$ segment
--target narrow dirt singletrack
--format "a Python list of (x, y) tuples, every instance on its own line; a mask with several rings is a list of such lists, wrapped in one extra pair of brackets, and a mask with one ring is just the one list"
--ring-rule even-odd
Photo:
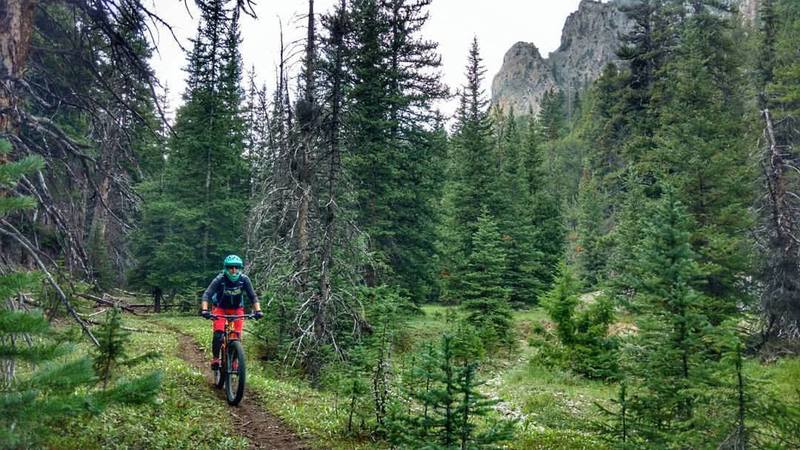
[[(247, 438), (250, 443), (250, 449), (296, 450), (311, 450), (311, 447), (291, 431), (280, 419), (264, 410), (260, 405), (259, 397), (251, 390), (245, 389), (245, 396), (240, 404), (235, 407), (229, 406), (233, 424), (237, 433)], [(225, 395), (222, 389), (216, 389), (213, 385), (213, 375), (209, 366), (209, 362), (204, 356), (202, 351), (190, 336), (178, 333), (180, 357), (205, 374), (208, 389), (214, 389), (221, 402), (226, 403)]]

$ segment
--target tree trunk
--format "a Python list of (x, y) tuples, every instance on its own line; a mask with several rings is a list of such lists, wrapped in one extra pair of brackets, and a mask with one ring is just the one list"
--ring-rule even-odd
[(23, 77), (30, 48), (33, 26), (33, 15), (37, 0), (0, 0), (0, 84), (0, 134), (16, 133), (19, 125), (16, 116), (17, 100), (15, 92), (15, 82)]
[[(33, 14), (36, 4), (36, 0), (0, 0), (0, 137), (18, 133), (19, 125), (17, 114), (17, 100), (15, 82), (23, 77), (29, 52), (33, 27)], [(16, 365), (14, 359), (5, 359), (0, 362), (0, 386), (5, 387), (14, 381)], [(7, 299), (5, 308), (11, 311), (22, 308), (22, 302), (17, 305), (14, 299)], [(20, 336), (12, 335), (2, 338), (4, 344), (14, 346)], [(9, 155), (0, 154), (0, 165), (8, 162)], [(0, 190), (0, 196), (5, 194)]]
[(298, 180), (300, 192), (300, 199), (298, 213), (299, 281), (300, 293), (305, 294), (307, 290), (309, 265), (309, 210), (312, 195), (311, 178), (312, 172), (311, 165), (311, 154), (314, 138), (315, 128), (316, 104), (314, 96), (315, 73), (315, 33), (314, 4), (313, 0), (309, 0), (307, 47), (306, 45), (305, 89), (304, 98), (298, 110), (298, 116), (302, 132), (299, 152), (298, 171)]
[(767, 203), (769, 212), (768, 231), (767, 266), (765, 271), (766, 281), (762, 302), (766, 323), (766, 339), (793, 340), (800, 339), (800, 265), (798, 261), (800, 249), (796, 212), (793, 207), (786, 173), (787, 161), (785, 157), (791, 145), (782, 145), (769, 110), (764, 110), (765, 130), (767, 145), (762, 164), (768, 192)]
[[(296, 108), (297, 124), (300, 129), (300, 144), (294, 156), (297, 167), (299, 196), (297, 222), (298, 250), (297, 259), (297, 279), (298, 295), (302, 304), (308, 294), (308, 287), (310, 263), (310, 224), (309, 209), (313, 202), (312, 179), (313, 174), (312, 149), (317, 131), (317, 106), (315, 96), (315, 33), (314, 0), (308, 0), (308, 17), (303, 99), (299, 100)], [(318, 385), (322, 361), (320, 351), (323, 342), (317, 339), (318, 335), (315, 329), (313, 343), (304, 361), (313, 384)], [(314, 294), (309, 300), (314, 316), (313, 326), (316, 327), (316, 320), (321, 311), (319, 298)]]
[(328, 326), (326, 311), (332, 298), (331, 273), (333, 266), (333, 246), (336, 232), (335, 225), (337, 209), (336, 194), (336, 186), (340, 163), (339, 134), (341, 102), (342, 98), (344, 37), (345, 1), (341, 0), (340, 9), (340, 15), (332, 37), (336, 47), (333, 75), (331, 86), (331, 108), (328, 138), (329, 150), (328, 195), (323, 222), (323, 238), (320, 274), (319, 291), (319, 302), (315, 318), (315, 333), (318, 340), (322, 340)]

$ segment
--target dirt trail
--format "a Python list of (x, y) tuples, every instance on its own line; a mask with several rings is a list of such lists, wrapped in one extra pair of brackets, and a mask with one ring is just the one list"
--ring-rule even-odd
[[(236, 432), (250, 440), (250, 449), (295, 450), (308, 450), (312, 448), (287, 428), (280, 419), (266, 412), (261, 406), (257, 395), (251, 390), (246, 389), (244, 398), (238, 406), (234, 407), (229, 406)], [(205, 374), (209, 389), (214, 390), (222, 403), (226, 402), (223, 390), (217, 389), (213, 386), (212, 372), (209, 367), (209, 362), (204, 356), (202, 351), (191, 337), (178, 333), (180, 357)]]

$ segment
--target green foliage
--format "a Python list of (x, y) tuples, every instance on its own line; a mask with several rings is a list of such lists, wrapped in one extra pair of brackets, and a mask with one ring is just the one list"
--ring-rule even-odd
[[(134, 378), (158, 369), (162, 374), (161, 389), (154, 401), (143, 405), (130, 405), (116, 404), (110, 405), (99, 414), (91, 417), (81, 416), (66, 418), (57, 424), (58, 433), (49, 437), (44, 445), (48, 448), (92, 449), (109, 448), (143, 448), (164, 450), (171, 449), (231, 449), (242, 450), (248, 447), (247, 439), (237, 434), (227, 405), (207, 383), (204, 373), (183, 360), (176, 350), (181, 348), (177, 334), (160, 323), (154, 323), (151, 317), (133, 317), (125, 314), (123, 323), (128, 326), (149, 331), (132, 333), (130, 340), (130, 346), (146, 353), (159, 353), (164, 356), (156, 360), (149, 360), (134, 367), (120, 368), (120, 376), (125, 379)], [(202, 321), (204, 333), (208, 334), (208, 322)], [(189, 322), (184, 318), (179, 321), (185, 324)]]
[(98, 288), (104, 291), (109, 290), (114, 284), (115, 280), (113, 279), (114, 271), (109, 252), (109, 249), (103, 234), (100, 232), (100, 228), (105, 226), (98, 222), (92, 228), (90, 232), (88, 246), (87, 250), (93, 272), (93, 277)]
[(774, 9), (772, 25), (768, 30), (774, 32), (773, 41), (766, 44), (773, 46), (774, 61), (769, 64), (770, 74), (765, 81), (768, 83), (766, 87), (771, 106), (778, 110), (777, 114), (779, 118), (789, 116), (796, 117), (800, 116), (800, 64), (796, 54), (796, 50), (800, 41), (800, 8), (797, 3), (790, 0), (773, 0), (770, 5)]
[[(555, 260), (561, 253), (560, 219), (558, 209), (547, 201), (540, 146), (540, 130), (536, 119), (530, 116), (526, 122), (517, 120), (512, 109), (506, 117), (500, 117), (494, 121), (498, 141), (494, 150), (498, 161), (499, 169), (490, 191), (491, 200), (488, 205), (489, 211), (496, 219), (508, 257), (504, 275), (506, 286), (511, 290), (509, 302), (516, 307), (528, 306), (536, 303), (551, 281)], [(527, 123), (528, 129), (520, 131), (520, 126)]]
[(700, 412), (708, 399), (702, 392), (712, 389), (712, 372), (717, 360), (708, 342), (720, 333), (710, 321), (708, 316), (714, 312), (713, 302), (696, 287), (702, 273), (690, 243), (690, 231), (693, 225), (686, 209), (676, 197), (673, 189), (667, 188), (662, 198), (647, 215), (646, 224), (634, 267), (636, 283), (634, 302), (640, 314), (637, 320), (638, 334), (633, 338), (635, 345), (626, 347), (625, 366), (631, 391), (630, 410), (636, 424), (630, 432), (634, 438), (667, 446), (677, 442), (693, 442), (702, 438), (704, 414)]
[(485, 72), (480, 55), (477, 39), (474, 39), (470, 49), (467, 66), (467, 82), (461, 93), (459, 107), (449, 149), (449, 162), (443, 200), (446, 216), (443, 222), (443, 236), (445, 243), (444, 264), (446, 296), (449, 301), (455, 300), (451, 292), (454, 288), (452, 284), (456, 279), (453, 275), (458, 273), (467, 257), (472, 253), (472, 237), (476, 229), (478, 219), (483, 208), (489, 206), (489, 197), (496, 175), (496, 167), (491, 154), (492, 142), (492, 122), (486, 110), (487, 104), (481, 85)]
[(395, 399), (397, 362), (396, 354), (402, 351), (407, 344), (405, 326), (407, 319), (414, 309), (410, 300), (400, 295), (397, 289), (382, 286), (374, 288), (363, 287), (358, 294), (362, 304), (367, 305), (366, 318), (372, 326), (372, 331), (359, 340), (348, 345), (347, 359), (340, 365), (333, 364), (330, 368), (330, 385), (343, 400), (346, 420), (345, 432), (349, 435), (367, 434), (384, 435), (387, 431), (386, 418)]
[(655, 137), (656, 150), (642, 159), (642, 174), (649, 169), (657, 178), (668, 180), (694, 221), (690, 241), (706, 282), (697, 288), (717, 302), (716, 311), (708, 317), (717, 324), (736, 311), (736, 304), (749, 301), (741, 282), (741, 274), (752, 270), (750, 246), (742, 230), (750, 228), (753, 222), (750, 206), (754, 200), (750, 180), (754, 179), (748, 146), (745, 139), (744, 100), (738, 87), (742, 85), (738, 65), (742, 59), (734, 40), (735, 18), (722, 16), (707, 9), (689, 16), (679, 33), (680, 44), (675, 50), (675, 57), (665, 65), (662, 77), (656, 87), (656, 95), (666, 99), (659, 111), (660, 125)]
[(120, 308), (114, 306), (106, 314), (106, 320), (100, 327), (96, 336), (100, 345), (95, 349), (94, 362), (94, 369), (105, 390), (109, 382), (120, 367), (130, 367), (161, 356), (157, 353), (149, 352), (134, 358), (128, 358), (128, 349), (130, 337), (130, 332), (123, 329), (122, 325)]
[(230, 253), (242, 254), (242, 239), (248, 202), (250, 170), (243, 156), (244, 151), (245, 123), (241, 111), (241, 58), (238, 51), (239, 37), (238, 13), (226, 7), (227, 0), (215, 0), (205, 9), (188, 63), (188, 78), (184, 104), (177, 111), (173, 134), (168, 144), (167, 163), (162, 180), (145, 184), (142, 189), (145, 200), (140, 227), (134, 237), (134, 250), (138, 264), (129, 277), (134, 285), (149, 288), (160, 287), (171, 296), (177, 291), (203, 286), (218, 269), (223, 256)]
[(566, 264), (562, 263), (559, 269), (559, 274), (552, 289), (545, 297), (542, 302), (542, 306), (556, 325), (559, 340), (566, 345), (574, 343), (576, 331), (574, 321), (575, 310), (579, 303), (578, 296), (580, 292), (579, 285), (571, 270)]
[(18, 349), (13, 345), (3, 344), (3, 359), (35, 364), (36, 368), (30, 375), (15, 380), (0, 393), (0, 400), (4, 413), (1, 419), (0, 444), (5, 448), (27, 447), (40, 445), (53, 435), (56, 429), (55, 425), (67, 417), (96, 415), (112, 404), (140, 405), (151, 402), (160, 389), (160, 373), (154, 372), (139, 378), (119, 383), (105, 391), (95, 391), (91, 389), (96, 380), (91, 359), (85, 357), (56, 360), (58, 356), (69, 354), (72, 350), (69, 346), (53, 342), (47, 322), (40, 316), (27, 313), (2, 310), (0, 314), (0, 333), (4, 342), (13, 342), (9, 337), (23, 333), (33, 336), (42, 343), (27, 349)]
[[(155, 372), (140, 378), (116, 384), (111, 389), (97, 392), (91, 389), (96, 379), (88, 357), (68, 358), (72, 348), (52, 337), (49, 325), (40, 314), (0, 309), (0, 355), (12, 368), (21, 362), (34, 368), (26, 377), (5, 380), (7, 384), (0, 393), (0, 406), (3, 412), (0, 422), (0, 446), (4, 448), (22, 448), (39, 446), (54, 433), (54, 425), (67, 417), (96, 415), (110, 404), (118, 403), (135, 405), (150, 402), (160, 389), (160, 374)], [(4, 302), (9, 298), (29, 290), (38, 278), (30, 274), (12, 273), (0, 276), (0, 301)], [(21, 166), (16, 163), (3, 164), (0, 169), (6, 187), (11, 187), (21, 175), (42, 166), (38, 159), (30, 159)], [(5, 214), (14, 207), (0, 198), (0, 214)], [(20, 339), (21, 335), (26, 335), (34, 344), (27, 347), (18, 345), (26, 339)], [(2, 151), (7, 152), (8, 144), (0, 144)]]
[[(34, 171), (42, 168), (44, 164), (44, 160), (40, 157), (36, 155), (32, 155), (17, 161), (9, 162), (0, 165), (0, 189), (7, 190), (13, 188), (17, 183), (21, 177)], [(0, 199), (0, 218), (4, 217), (15, 212), (31, 208), (35, 205), (34, 199), (27, 197), (3, 196)], [(0, 158), (5, 157), (10, 154), (12, 147), (8, 140), (4, 139), (0, 139)]]
[(405, 448), (456, 449), (472, 448), (481, 449), (498, 448), (513, 437), (513, 422), (492, 420), (488, 417), (497, 400), (489, 400), (477, 390), (482, 383), (476, 377), (477, 365), (469, 360), (460, 361), (455, 352), (453, 336), (444, 335), (439, 349), (429, 345), (409, 374), (412, 381), (406, 384), (411, 387), (406, 408), (395, 408), (392, 419), (396, 432), (390, 435), (393, 444)]
[[(794, 336), (800, 322), (800, 310), (794, 307), (800, 286), (800, 265), (798, 261), (800, 246), (793, 236), (797, 235), (798, 221), (783, 219), (795, 215), (790, 211), (796, 211), (800, 199), (795, 195), (800, 185), (800, 174), (796, 169), (797, 142), (800, 138), (797, 133), (797, 121), (800, 116), (799, 98), (797, 86), (800, 82), (800, 72), (795, 53), (798, 42), (797, 33), (800, 28), (800, 9), (791, 2), (770, 0), (763, 2), (761, 13), (762, 27), (760, 35), (758, 92), (759, 90), (759, 107), (763, 110), (760, 126), (772, 125), (765, 132), (769, 138), (761, 146), (762, 181), (770, 194), (762, 197), (759, 210), (762, 229), (761, 235), (766, 242), (761, 251), (760, 290), (765, 326), (764, 338), (779, 346), (789, 336)], [(776, 147), (771, 147), (773, 140)]]
[(583, 284), (588, 287), (596, 287), (603, 278), (608, 257), (608, 246), (606, 237), (607, 231), (605, 227), (605, 212), (602, 207), (607, 203), (599, 189), (595, 176), (585, 169), (580, 184), (578, 198), (577, 239), (575, 251), (575, 257)]
[(440, 195), (446, 137), (443, 132), (441, 121), (432, 110), (432, 102), (447, 95), (446, 89), (439, 80), (438, 72), (441, 62), (437, 52), (438, 44), (423, 37), (421, 32), (427, 20), (430, 1), (393, 0), (389, 1), (359, 0), (348, 4), (349, 35), (345, 70), (353, 83), (346, 88), (346, 102), (349, 106), (343, 117), (343, 166), (352, 181), (350, 196), (357, 224), (370, 238), (370, 250), (386, 269), (369, 274), (367, 281), (370, 286), (396, 282), (417, 304), (436, 294), (432, 259), (437, 219), (436, 201)]
[(506, 285), (504, 274), (507, 268), (507, 257), (502, 238), (493, 219), (489, 214), (486, 207), (478, 219), (477, 230), (473, 236), (472, 249), (463, 272), (460, 276), (457, 294), (466, 313), (466, 322), (478, 330), (487, 349), (493, 349), (501, 345), (506, 346), (513, 345), (514, 335), (511, 325), (511, 312), (509, 302), (511, 290)]
[(447, 175), (442, 204), (444, 215), (441, 230), (442, 273), (444, 280), (445, 300), (454, 303), (463, 299), (463, 276), (472, 270), (466, 267), (474, 249), (474, 237), (479, 227), (481, 214), (486, 210), (491, 215), (501, 236), (505, 260), (504, 267), (495, 269), (503, 281), (511, 303), (518, 307), (535, 304), (551, 282), (556, 263), (562, 254), (563, 232), (558, 204), (546, 179), (542, 146), (545, 140), (540, 121), (530, 115), (526, 121), (519, 121), (511, 110), (506, 114), (496, 109), (489, 114), (482, 86), (484, 73), (477, 40), (473, 40), (468, 59), (467, 81), (462, 91), (451, 142)]
[(543, 134), (546, 141), (552, 142), (556, 141), (565, 134), (566, 128), (565, 95), (560, 91), (556, 91), (550, 90), (544, 93), (541, 102), (541, 109), (538, 116), (539, 123), (543, 130)]
[(540, 345), (545, 346), (545, 360), (550, 359), (588, 378), (612, 380), (616, 378), (618, 372), (617, 363), (617, 344), (615, 339), (608, 336), (610, 326), (614, 319), (613, 307), (609, 298), (603, 294), (594, 299), (591, 304), (582, 304), (579, 298), (579, 284), (568, 266), (562, 264), (552, 290), (545, 296), (542, 305), (556, 326), (556, 334), (558, 338), (558, 346), (543, 340)]

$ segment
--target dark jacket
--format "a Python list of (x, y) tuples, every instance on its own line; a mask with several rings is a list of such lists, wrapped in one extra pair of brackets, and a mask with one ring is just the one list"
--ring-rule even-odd
[(257, 296), (254, 291), (250, 279), (245, 274), (241, 274), (238, 280), (234, 282), (229, 280), (222, 272), (213, 279), (201, 298), (206, 301), (210, 301), (213, 305), (222, 308), (229, 309), (240, 308), (244, 307), (244, 294), (246, 294), (251, 304), (259, 301)]

